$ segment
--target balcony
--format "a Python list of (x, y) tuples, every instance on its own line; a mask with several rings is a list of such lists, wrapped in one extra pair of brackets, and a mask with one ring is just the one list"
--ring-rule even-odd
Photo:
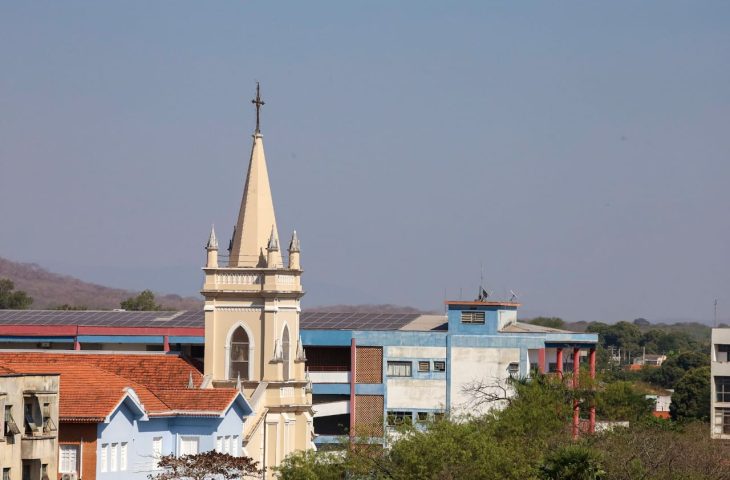
[(309, 375), (311, 382), (316, 384), (327, 383), (348, 383), (349, 385), (350, 380), (351, 372), (347, 371), (310, 371)]

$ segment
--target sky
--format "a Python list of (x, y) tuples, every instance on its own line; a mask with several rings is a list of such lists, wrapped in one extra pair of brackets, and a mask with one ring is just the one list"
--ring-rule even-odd
[(1, 2), (0, 16), (0, 256), (112, 286), (194, 295), (202, 286), (205, 241), (213, 223), (224, 246), (237, 216), (256, 115), (250, 102), (259, 80), (264, 101), (261, 124), (280, 235), (286, 239), (296, 227), (301, 240), (305, 307), (330, 304), (390, 303), (440, 311), (444, 300), (474, 299), (481, 279), (494, 300), (517, 294), (522, 316), (549, 315), (572, 321), (634, 320), (712, 322), (715, 298), (721, 322), (730, 318), (730, 2), (661, 0), (596, 2), (242, 2), (145, 1), (133, 2)]

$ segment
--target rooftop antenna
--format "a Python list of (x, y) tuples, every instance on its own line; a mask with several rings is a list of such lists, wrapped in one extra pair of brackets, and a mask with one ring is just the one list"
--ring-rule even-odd
[(512, 302), (517, 299), (518, 295), (518, 293), (517, 293), (512, 290), (510, 290), (510, 294), (511, 296), (509, 301)]
[(717, 314), (717, 307), (718, 301), (716, 298), (714, 301), (714, 327), (717, 328), (718, 328)]
[(488, 292), (484, 289), (483, 284), (483, 262), (480, 261), (480, 281), (477, 301), (481, 302), (485, 302), (489, 296), (490, 292)]

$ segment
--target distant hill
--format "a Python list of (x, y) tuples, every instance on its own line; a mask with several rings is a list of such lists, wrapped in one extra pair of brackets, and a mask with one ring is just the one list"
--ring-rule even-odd
[[(16, 290), (22, 290), (29, 294), (33, 299), (32, 309), (51, 309), (61, 305), (84, 306), (90, 309), (110, 309), (119, 308), (121, 301), (132, 296), (136, 296), (139, 292), (107, 287), (83, 281), (73, 277), (50, 272), (36, 264), (14, 262), (0, 257), (0, 278), (8, 278), (14, 282)], [(184, 297), (173, 294), (156, 294), (156, 301), (166, 309), (173, 310), (196, 310), (202, 308), (203, 300), (192, 297)]]

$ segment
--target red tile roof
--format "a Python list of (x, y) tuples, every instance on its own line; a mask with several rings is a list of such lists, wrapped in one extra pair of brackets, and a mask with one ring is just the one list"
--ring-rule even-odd
[(203, 377), (201, 373), (185, 360), (175, 355), (107, 354), (24, 352), (0, 352), (0, 369), (21, 373), (60, 373), (60, 419), (66, 421), (89, 421), (100, 422), (113, 411), (126, 394), (125, 388), (132, 388), (150, 416), (161, 416), (173, 414), (206, 415), (219, 415), (228, 407), (238, 393), (236, 389), (187, 389), (191, 375), (195, 386), (200, 386)]
[(126, 378), (144, 385), (153, 385), (157, 388), (187, 388), (191, 374), (194, 385), (198, 386), (202, 383), (203, 376), (200, 371), (184, 359), (176, 355), (150, 354), (140, 354), (132, 353), (126, 354), (74, 353), (61, 353), (36, 351), (26, 352), (0, 352), (0, 364), (7, 366), (13, 363), (37, 363), (54, 364), (58, 362), (96, 366), (106, 371), (120, 375)]
[(196, 390), (192, 389), (180, 390), (160, 390), (156, 392), (157, 396), (169, 407), (175, 411), (217, 412), (221, 412), (229, 406), (234, 399), (237, 393), (236, 389), (231, 388), (221, 389), (217, 388), (213, 389)]

